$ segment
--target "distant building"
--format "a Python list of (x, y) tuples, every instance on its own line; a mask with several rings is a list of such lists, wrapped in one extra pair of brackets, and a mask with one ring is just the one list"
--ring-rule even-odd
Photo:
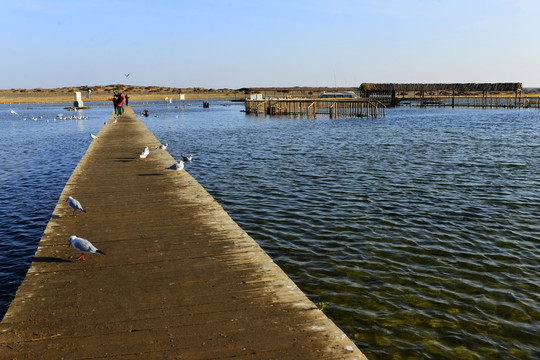
[(391, 106), (395, 106), (403, 98), (409, 98), (414, 97), (423, 98), (429, 96), (449, 96), (453, 97), (461, 95), (481, 94), (484, 98), (493, 93), (507, 93), (514, 94), (516, 98), (521, 96), (522, 90), (522, 83), (362, 83), (359, 89), (361, 95), (368, 98), (375, 98), (381, 101), (385, 100), (390, 101)]

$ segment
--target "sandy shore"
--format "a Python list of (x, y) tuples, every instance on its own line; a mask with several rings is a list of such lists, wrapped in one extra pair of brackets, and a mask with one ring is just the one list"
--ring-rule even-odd
[[(180, 94), (184, 94), (186, 100), (193, 99), (224, 99), (239, 100), (244, 99), (252, 93), (262, 93), (266, 96), (273, 97), (316, 97), (323, 92), (330, 92), (353, 91), (358, 93), (358, 88), (336, 87), (337, 88), (319, 87), (315, 88), (311, 87), (256, 88), (226, 89), (182, 88), (177, 88), (150, 86), (116, 85), (108, 85), (104, 86), (93, 86), (69, 87), (50, 89), (37, 88), (33, 89), (12, 89), (0, 90), (0, 104), (21, 103), (42, 103), (55, 102), (73, 104), (75, 91), (80, 91), (85, 104), (97, 101), (108, 101), (115, 91), (130, 95), (130, 101), (164, 100), (166, 98), (178, 99)], [(538, 89), (530, 89), (523, 92), (522, 97), (540, 97)], [(507, 94), (499, 95), (490, 94), (490, 96), (508, 96)], [(93, 90), (87, 98), (89, 88)]]
[(180, 94), (184, 94), (186, 99), (206, 99), (210, 98), (237, 99), (242, 99), (246, 96), (244, 91), (224, 89), (220, 90), (167, 88), (150, 86), (146, 87), (139, 86), (119, 85), (109, 85), (105, 86), (92, 86), (89, 98), (87, 97), (88, 93), (88, 87), (72, 87), (49, 89), (18, 89), (0, 90), (0, 103), (33, 103), (56, 102), (66, 102), (72, 104), (75, 98), (75, 92), (80, 90), (83, 102), (106, 101), (112, 97), (114, 91), (130, 95), (130, 100), (134, 101), (141, 100), (162, 100), (167, 97), (177, 99)]
[[(47, 89), (40, 88), (32, 89), (12, 89), (0, 90), (0, 103), (28, 103), (61, 102), (72, 104), (75, 98), (75, 92), (80, 90), (83, 102), (106, 101), (111, 98), (114, 92), (127, 93), (132, 101), (161, 100), (167, 98), (178, 99), (180, 94), (184, 94), (186, 100), (193, 99), (230, 99), (235, 100), (244, 99), (252, 93), (262, 93), (266, 96), (277, 97), (293, 96), (298, 97), (315, 97), (324, 92), (358, 91), (358, 88), (342, 87), (271, 87), (246, 88), (238, 89), (215, 89), (193, 88), (177, 88), (150, 86), (116, 85), (108, 85), (104, 86), (88, 86)], [(91, 89), (90, 98), (87, 98), (89, 88)]]

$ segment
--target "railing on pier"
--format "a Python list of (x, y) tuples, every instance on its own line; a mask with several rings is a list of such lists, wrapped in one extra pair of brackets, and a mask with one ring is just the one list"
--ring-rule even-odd
[(317, 115), (327, 115), (333, 119), (340, 118), (363, 117), (369, 117), (373, 118), (386, 115), (386, 106), (378, 100), (372, 100), (364, 98), (340, 99), (320, 99), (269, 99), (245, 100), (245, 112), (248, 114), (281, 115), (288, 115), (312, 118), (316, 118)]

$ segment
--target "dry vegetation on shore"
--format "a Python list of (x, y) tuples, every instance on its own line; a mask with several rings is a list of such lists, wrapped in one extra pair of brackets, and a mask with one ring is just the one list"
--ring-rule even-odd
[[(68, 87), (49, 89), (38, 88), (34, 89), (18, 89), (0, 90), (0, 103), (28, 103), (51, 102), (65, 102), (72, 103), (74, 100), (74, 92), (80, 91), (84, 102), (101, 101), (106, 101), (112, 97), (114, 91), (129, 94), (131, 100), (160, 100), (166, 97), (173, 98), (177, 97), (180, 93), (185, 94), (185, 99), (226, 98), (233, 98), (238, 97), (243, 98), (243, 93), (236, 90), (222, 89), (219, 90), (194, 88), (186, 89), (151, 86), (111, 85), (104, 86), (92, 86)], [(88, 100), (87, 96), (89, 87), (92, 91)]]
[[(40, 88), (32, 89), (14, 89), (0, 90), (0, 103), (28, 103), (51, 102), (66, 102), (71, 104), (74, 100), (74, 92), (80, 91), (84, 102), (101, 101), (106, 101), (112, 97), (114, 91), (129, 94), (131, 100), (161, 100), (166, 97), (173, 98), (177, 98), (181, 94), (185, 94), (185, 99), (208, 99), (212, 98), (231, 99), (243, 99), (251, 93), (263, 93), (267, 96), (279, 97), (290, 96), (298, 96), (315, 97), (324, 91), (330, 92), (335, 91), (357, 91), (357, 88), (329, 88), (321, 87), (315, 88), (311, 87), (269, 88), (215, 89), (193, 88), (179, 88), (152, 86), (140, 86), (116, 84), (117, 85), (68, 87), (49, 89)], [(89, 100), (87, 97), (87, 90), (92, 89)]]
[[(112, 97), (114, 91), (129, 94), (131, 101), (144, 100), (162, 100), (167, 97), (175, 99), (180, 94), (185, 94), (185, 99), (228, 99), (241, 100), (253, 93), (262, 93), (268, 97), (316, 97), (323, 92), (331, 92), (352, 91), (358, 93), (359, 88), (343, 87), (264, 87), (233, 89), (178, 88), (153, 86), (140, 86), (117, 84), (115, 85), (68, 87), (49, 89), (40, 88), (32, 89), (10, 89), (0, 90), (0, 103), (29, 103), (52, 102), (63, 102), (72, 104), (74, 100), (74, 92), (81, 91), (83, 102), (88, 103), (95, 101), (106, 101)], [(540, 97), (540, 89), (524, 89), (522, 97)], [(87, 96), (88, 88), (92, 89), (89, 100)]]

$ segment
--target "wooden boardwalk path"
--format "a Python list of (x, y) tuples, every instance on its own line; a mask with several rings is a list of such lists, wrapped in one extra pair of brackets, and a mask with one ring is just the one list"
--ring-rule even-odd
[[(334, 359), (366, 359), (351, 340), (311, 302), (254, 241), (234, 222), (214, 199), (185, 171), (179, 172), (165, 169), (175, 162), (168, 152), (155, 149), (160, 143), (128, 107), (126, 113), (114, 124), (111, 117), (90, 146), (68, 181), (40, 242), (31, 266), (0, 326), (0, 359)], [(107, 255), (86, 254), (86, 262), (75, 259), (79, 254), (67, 244), (70, 234), (88, 239)], [(88, 212), (74, 217), (66, 201), (68, 195), (78, 199)], [(139, 154), (146, 145), (152, 149), (147, 161), (139, 160)]]

